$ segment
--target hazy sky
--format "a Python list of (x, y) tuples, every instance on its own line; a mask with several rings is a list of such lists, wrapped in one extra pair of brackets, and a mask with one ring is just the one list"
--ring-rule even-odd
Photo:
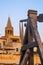
[[(19, 22), (22, 18), (23, 19), (27, 18), (27, 11), (30, 9), (37, 10), (39, 15), (39, 13), (43, 13), (43, 0), (0, 0), (0, 36), (4, 35), (5, 31), (4, 33), (5, 29), (5, 28), (7, 24), (8, 17), (12, 18), (11, 19), (12, 26), (14, 27), (14, 31), (15, 33), (13, 34), (18, 35), (19, 35)], [(43, 23), (38, 23), (38, 27), (41, 38), (42, 42), (43, 40)]]

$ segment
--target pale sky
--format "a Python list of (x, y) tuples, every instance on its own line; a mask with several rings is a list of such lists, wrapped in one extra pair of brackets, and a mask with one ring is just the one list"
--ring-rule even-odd
[[(30, 9), (37, 10), (38, 12), (38, 14), (43, 13), (43, 0), (0, 0), (0, 36), (3, 36), (5, 32), (4, 33), (5, 29), (5, 28), (7, 24), (8, 17), (10, 16), (11, 21), (12, 25), (14, 28), (14, 33), (15, 35), (19, 35), (19, 22), (22, 18), (23, 19), (27, 18), (27, 11)], [(43, 23), (38, 23), (38, 28), (41, 38), (42, 42), (43, 40)]]

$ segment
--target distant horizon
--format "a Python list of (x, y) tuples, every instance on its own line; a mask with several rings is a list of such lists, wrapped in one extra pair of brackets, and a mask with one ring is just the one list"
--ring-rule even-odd
[[(8, 17), (10, 17), (12, 25), (14, 28), (14, 35), (19, 35), (19, 21), (22, 19), (26, 19), (27, 17), (27, 13), (29, 9), (38, 11), (38, 15), (42, 13), (43, 13), (43, 0), (0, 0), (0, 36), (3, 36), (5, 33), (5, 28), (7, 24)], [(38, 28), (41, 39), (43, 42), (43, 32), (42, 27), (43, 29), (43, 23), (38, 23)]]

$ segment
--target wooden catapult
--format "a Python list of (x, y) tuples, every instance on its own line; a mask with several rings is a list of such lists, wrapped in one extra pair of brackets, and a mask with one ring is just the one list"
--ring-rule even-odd
[[(34, 53), (33, 48), (36, 47), (37, 47), (37, 52), (39, 55), (41, 62), (42, 63), (38, 65), (43, 65), (43, 45), (42, 45), (40, 37), (38, 32), (37, 25), (38, 20), (39, 22), (43, 22), (43, 14), (39, 14), (37, 17), (37, 11), (33, 10), (29, 10), (28, 13), (28, 18), (23, 20), (20, 20), (20, 23), (22, 23), (22, 29), (20, 24), (20, 33), (22, 44), (23, 44), (21, 50), (21, 56), (19, 65), (30, 65), (34, 65), (34, 61), (33, 57)], [(27, 24), (25, 24), (26, 28), (24, 37), (23, 34), (23, 22), (27, 22)], [(28, 64), (27, 63), (28, 61)]]

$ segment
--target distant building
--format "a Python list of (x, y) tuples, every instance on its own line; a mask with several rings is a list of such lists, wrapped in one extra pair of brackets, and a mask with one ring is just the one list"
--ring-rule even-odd
[(21, 53), (20, 50), (22, 45), (20, 41), (20, 36), (14, 36), (14, 32), (11, 22), (10, 17), (8, 17), (7, 27), (6, 25), (5, 30), (5, 36), (2, 36), (0, 39), (0, 64), (3, 65), (18, 65), (19, 63)]

